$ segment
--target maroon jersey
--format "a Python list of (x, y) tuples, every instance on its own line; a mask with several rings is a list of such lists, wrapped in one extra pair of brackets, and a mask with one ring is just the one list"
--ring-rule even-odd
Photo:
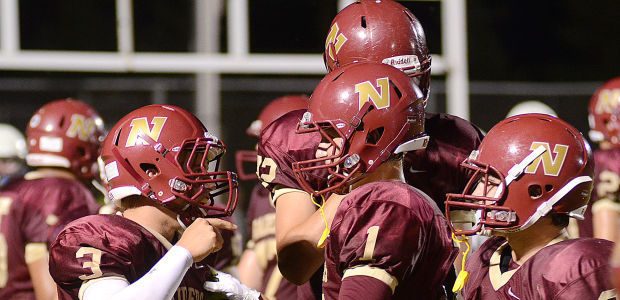
[[(172, 245), (160, 235), (147, 229), (128, 219), (118, 215), (95, 215), (82, 218), (68, 225), (59, 235), (50, 250), (50, 273), (58, 285), (60, 299), (78, 299), (81, 285), (86, 281), (108, 276), (123, 276), (130, 284), (138, 280), (150, 270), (165, 254)], [(197, 267), (195, 263), (187, 272), (176, 291), (173, 299), (207, 299), (207, 293), (202, 284), (212, 276), (208, 267)]]
[(465, 299), (605, 299), (616, 299), (608, 296), (615, 294), (610, 280), (609, 259), (613, 246), (612, 242), (600, 239), (583, 238), (558, 241), (554, 241), (539, 251), (520, 266), (513, 261), (510, 247), (503, 238), (493, 237), (485, 242), (467, 261), (466, 270), (471, 274), (462, 292)]
[(297, 286), (284, 279), (277, 266), (275, 234), (275, 209), (269, 204), (269, 191), (260, 184), (257, 184), (252, 191), (247, 214), (249, 224), (249, 228), (250, 239), (247, 246), (255, 252), (259, 265), (263, 271), (263, 280), (261, 290), (269, 299), (297, 299)]
[(598, 150), (594, 152), (595, 167), (594, 188), (592, 192), (591, 199), (583, 221), (579, 221), (579, 237), (593, 237), (592, 206), (596, 206), (598, 201), (604, 202), (608, 201), (620, 206), (620, 149), (610, 149), (608, 150)]
[[(305, 110), (296, 110), (288, 113), (273, 122), (262, 131), (259, 139), (257, 151), (258, 153), (258, 176), (262, 183), (271, 193), (275, 193), (278, 188), (290, 188), (304, 191), (299, 185), (293, 172), (292, 167), (293, 162), (305, 160), (314, 159), (318, 145), (321, 140), (320, 133), (300, 134), (295, 133), (298, 124)], [(324, 177), (317, 174), (313, 178), (311, 182), (314, 186), (321, 187), (325, 182)]]
[(0, 266), (0, 299), (35, 299), (34, 291), (27, 265), (27, 261), (37, 259), (27, 257), (25, 250), (27, 245), (38, 245), (39, 249), (45, 249), (55, 238), (64, 225), (75, 219), (91, 214), (97, 213), (98, 207), (92, 195), (86, 187), (78, 181), (66, 178), (54, 177), (39, 177), (43, 173), (33, 172), (26, 175), (26, 177), (15, 181), (5, 187), (0, 198), (0, 241), (5, 242), (0, 247)]
[(445, 209), (444, 201), (447, 193), (458, 193), (462, 192), (469, 178), (466, 170), (459, 165), (470, 155), (473, 150), (478, 148), (484, 136), (480, 129), (466, 120), (447, 114), (425, 113), (425, 130), (430, 138), (426, 149), (406, 153), (403, 163), (403, 169), (406, 182), (422, 191), (431, 197), (442, 211)]
[[(304, 190), (297, 181), (292, 169), (292, 163), (315, 158), (317, 148), (321, 138), (320, 133), (296, 134), (296, 128), (305, 110), (297, 110), (288, 113), (274, 121), (262, 130), (257, 149), (258, 156), (257, 167), (258, 178), (271, 194), (271, 201), (276, 200), (278, 194), (286, 189)], [(312, 277), (308, 283), (297, 288), (297, 299), (320, 299), (322, 270), (318, 270)], [(316, 173), (308, 176), (314, 177), (309, 181), (315, 186), (321, 188), (326, 184), (327, 174)]]
[(324, 299), (337, 299), (343, 281), (370, 277), (380, 280), (393, 290), (393, 299), (438, 299), (443, 293), (442, 282), (450, 269), (457, 251), (449, 237), (449, 228), (447, 222), (435, 203), (416, 189), (404, 183), (392, 181), (381, 181), (367, 184), (355, 189), (344, 198), (338, 208), (332, 224), (325, 254), (325, 274), (323, 280)]

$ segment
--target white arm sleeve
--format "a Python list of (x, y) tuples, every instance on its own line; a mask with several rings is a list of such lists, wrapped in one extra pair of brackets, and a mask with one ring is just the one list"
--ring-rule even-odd
[(158, 300), (171, 299), (174, 295), (185, 274), (193, 262), (193, 260), (188, 250), (179, 246), (173, 246), (151, 269), (147, 274), (132, 284), (122, 277), (105, 277), (83, 283), (83, 287), (87, 285), (80, 295), (82, 300), (96, 300), (111, 299), (120, 300), (141, 299), (148, 295), (148, 299)]

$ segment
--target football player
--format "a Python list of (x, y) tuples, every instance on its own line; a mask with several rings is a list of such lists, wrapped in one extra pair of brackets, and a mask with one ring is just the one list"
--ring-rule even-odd
[(595, 169), (595, 180), (591, 203), (586, 215), (586, 219), (579, 223), (579, 237), (593, 237), (606, 239), (612, 241), (618, 241), (618, 221), (620, 217), (620, 77), (608, 81), (595, 92), (591, 98), (589, 106), (590, 139), (599, 144), (599, 149), (594, 151)]
[[(196, 117), (181, 108), (169, 105), (150, 105), (135, 110), (124, 117), (113, 127), (103, 143), (102, 156), (110, 199), (121, 208), (121, 214), (88, 216), (70, 223), (59, 235), (50, 250), (50, 271), (59, 288), (59, 297), (65, 299), (207, 299), (203, 285), (212, 275), (210, 267), (202, 260), (222, 247), (221, 230), (234, 230), (237, 226), (219, 218), (232, 214), (237, 202), (237, 181), (234, 173), (218, 170), (225, 148), (224, 143), (208, 132)], [(226, 198), (225, 206), (214, 205), (215, 197)]]
[(21, 177), (26, 171), (25, 162), (24, 160), (27, 153), (25, 139), (22, 133), (17, 129), (11, 125), (7, 124), (0, 124), (0, 137), (3, 137), (0, 141), (0, 187), (4, 186), (14, 179)]
[(560, 119), (544, 114), (525, 114), (511, 117), (495, 125), (488, 133), (479, 148), (463, 164), (472, 174), (465, 190), (459, 194), (449, 194), (446, 201), (446, 215), (455, 210), (471, 210), (477, 214), (477, 224), (470, 230), (455, 230), (455, 235), (489, 234), (494, 235), (480, 247), (467, 262), (465, 270), (470, 273), (462, 291), (463, 299), (611, 299), (616, 295), (609, 281), (609, 259), (613, 243), (606, 240), (589, 238), (569, 239), (566, 230), (570, 218), (582, 218), (588, 203), (593, 184), (594, 164), (590, 147), (579, 131)]
[(14, 299), (18, 298), (31, 299), (53, 299), (56, 293), (55, 286), (48, 269), (48, 248), (64, 225), (75, 219), (98, 212), (98, 205), (86, 184), (97, 172), (96, 159), (100, 151), (100, 143), (104, 133), (102, 120), (93, 108), (79, 100), (63, 99), (50, 102), (37, 110), (30, 120), (26, 132), (28, 151), (25, 162), (34, 169), (3, 187), (0, 199), (0, 242), (0, 299)]
[[(322, 272), (317, 271), (323, 264), (323, 250), (316, 247), (325, 227), (320, 211), (312, 202), (310, 197), (298, 183), (292, 170), (292, 163), (301, 160), (313, 158), (321, 138), (319, 134), (301, 136), (296, 134), (295, 130), (306, 108), (292, 111), (264, 126), (259, 138), (257, 150), (257, 174), (264, 187), (270, 192), (269, 198), (276, 211), (275, 225), (276, 229), (275, 234), (276, 240), (278, 269), (286, 279), (298, 285), (303, 285), (297, 289), (297, 299), (321, 299), (321, 280)], [(337, 206), (337, 201), (329, 201), (322, 209), (328, 216)], [(319, 186), (324, 185), (325, 177), (320, 174), (314, 174), (315, 184)]]
[[(277, 266), (275, 231), (275, 209), (269, 202), (269, 191), (262, 184), (257, 183), (253, 189), (249, 201), (249, 205), (247, 213), (248, 230), (250, 238), (239, 262), (238, 270), (240, 281), (250, 287), (263, 292), (265, 296), (272, 298), (287, 299), (296, 299), (297, 287), (283, 278)], [(251, 123), (246, 132), (250, 136), (258, 139), (261, 129), (287, 113), (291, 111), (307, 109), (308, 97), (304, 95), (289, 95), (274, 99), (263, 108), (257, 119)], [(245, 173), (242, 166), (244, 158), (256, 165), (256, 151), (239, 151), (236, 156), (237, 160), (237, 166), (239, 174)], [(252, 178), (248, 175), (243, 178)], [(253, 178), (256, 179), (256, 172)]]
[[(312, 94), (308, 110), (300, 122), (297, 132), (302, 138), (307, 133), (319, 133), (322, 139), (315, 158), (293, 163), (293, 170), (301, 186), (312, 195), (323, 195), (330, 192), (345, 193), (330, 221), (329, 236), (326, 241), (323, 286), (324, 299), (438, 299), (444, 295), (442, 284), (457, 253), (449, 237), (449, 227), (437, 205), (425, 194), (405, 183), (402, 167), (403, 153), (423, 149), (429, 139), (424, 133), (424, 103), (422, 94), (404, 73), (393, 67), (380, 63), (356, 63), (334, 70), (323, 79)], [(321, 188), (313, 184), (312, 176), (319, 169), (327, 173), (327, 187)]]
[[(428, 98), (430, 83), (430, 70), (431, 58), (421, 24), (409, 10), (392, 0), (375, 1), (363, 0), (347, 6), (333, 19), (325, 44), (324, 59), (328, 70), (358, 62), (381, 62), (395, 66), (409, 75), (412, 82), (421, 89), (424, 101)], [(277, 222), (277, 239), (280, 268), (285, 277), (297, 282), (304, 282), (322, 261), (323, 252), (312, 248), (321, 236), (321, 225), (312, 221), (322, 222), (318, 212), (308, 199), (308, 195), (296, 188), (298, 184), (278, 179), (289, 177), (286, 165), (312, 156), (314, 145), (308, 144), (304, 151), (300, 151), (299, 145), (280, 144), (277, 150), (270, 142), (259, 147), (259, 154), (264, 157), (264, 162), (274, 164), (276, 182), (270, 185), (275, 191)], [(465, 120), (446, 114), (426, 113), (425, 118), (430, 139), (427, 149), (409, 152), (405, 155), (403, 171), (407, 182), (431, 196), (442, 210), (446, 193), (461, 191), (468, 175), (459, 163), (480, 144), (483, 134), (476, 126)], [(277, 120), (266, 132), (265, 142), (276, 136), (284, 136), (296, 123), (295, 117), (290, 116), (289, 121)], [(326, 214), (332, 213), (338, 203), (327, 202), (324, 208)], [(471, 221), (468, 216), (462, 221), (467, 224)], [(289, 140), (300, 139), (292, 136)]]

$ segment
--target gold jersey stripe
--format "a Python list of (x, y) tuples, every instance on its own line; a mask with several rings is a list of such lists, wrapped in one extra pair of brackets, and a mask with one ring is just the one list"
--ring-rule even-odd
[(389, 286), (393, 294), (398, 283), (397, 278), (388, 273), (386, 270), (366, 265), (361, 265), (363, 266), (358, 266), (345, 270), (344, 275), (342, 279), (343, 280), (348, 277), (357, 276), (368, 276), (379, 280)]
[(43, 258), (48, 257), (47, 243), (28, 243), (25, 247), (25, 260), (27, 264), (29, 264)]
[(302, 190), (291, 188), (276, 188), (271, 198), (271, 203), (273, 207), (275, 207), (277, 199), (281, 196), (288, 193), (297, 192), (306, 194), (309, 198), (311, 196), (306, 192)]

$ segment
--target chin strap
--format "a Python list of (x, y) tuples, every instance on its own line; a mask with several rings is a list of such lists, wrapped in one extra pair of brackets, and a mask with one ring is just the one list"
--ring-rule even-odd
[(323, 195), (320, 195), (321, 199), (321, 204), (317, 203), (314, 195), (311, 195), (311, 197), (312, 203), (318, 207), (322, 218), (324, 222), (325, 227), (319, 240), (317, 244), (318, 249), (319, 248), (324, 248), (326, 240), (329, 236), (330, 231), (329, 229), (329, 225), (324, 211), (325, 199)]
[(452, 290), (455, 293), (460, 292), (464, 287), (469, 277), (469, 273), (465, 270), (466, 260), (469, 253), (471, 249), (467, 236), (458, 237), (452, 232), (452, 239), (459, 247), (461, 243), (465, 243), (467, 248), (463, 253), (461, 264), (461, 269), (457, 277)]

